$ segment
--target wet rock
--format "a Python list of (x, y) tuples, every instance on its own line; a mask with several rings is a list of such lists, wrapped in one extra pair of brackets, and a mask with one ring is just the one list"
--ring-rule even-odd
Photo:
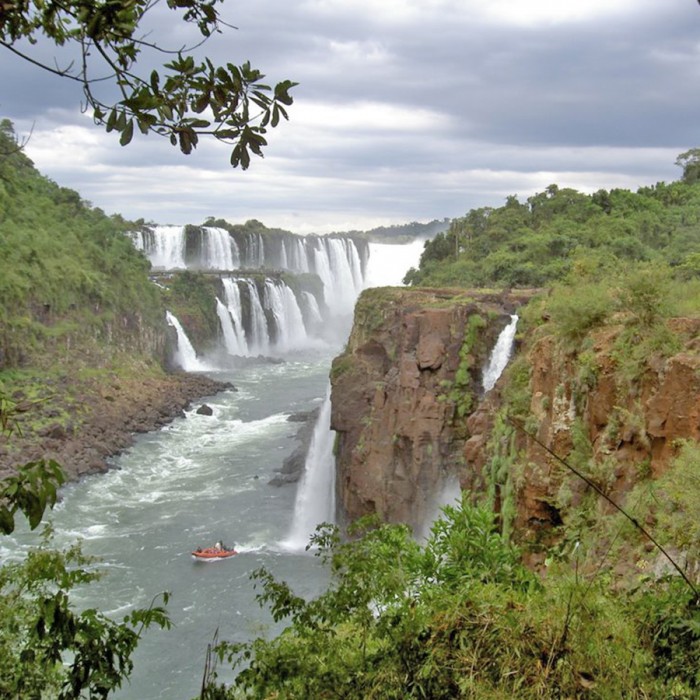
[(211, 416), (214, 414), (213, 410), (210, 406), (206, 404), (202, 404), (196, 411), (196, 414), (200, 415)]

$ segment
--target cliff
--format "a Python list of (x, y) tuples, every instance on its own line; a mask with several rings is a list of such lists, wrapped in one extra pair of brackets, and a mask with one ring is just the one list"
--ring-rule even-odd
[(406, 522), (418, 529), (451, 477), (458, 474), (466, 482), (464, 451), (469, 435), (465, 420), (480, 400), (482, 370), (501, 330), (510, 321), (510, 314), (522, 298), (483, 292), (473, 293), (457, 290), (380, 288), (364, 291), (357, 303), (353, 328), (345, 352), (334, 360), (331, 372), (332, 394), (331, 428), (336, 431), (337, 485), (342, 518), (350, 520), (373, 512), (388, 522)]
[(513, 359), (496, 386), (485, 394), (481, 386), (483, 367), (511, 312), (524, 306), (531, 294), (498, 294), (421, 289), (386, 289), (365, 291), (359, 302), (346, 352), (334, 361), (332, 371), (332, 427), (337, 433), (337, 489), (343, 518), (351, 520), (371, 512), (390, 522), (406, 522), (419, 529), (450, 474), (458, 476), (461, 486), (480, 500), (486, 499), (500, 516), (503, 529), (525, 546), (527, 560), (536, 567), (560, 534), (559, 526), (581, 515), (584, 504), (591, 518), (611, 513), (611, 507), (542, 446), (569, 462), (612, 499), (624, 506), (636, 486), (652, 483), (667, 473), (685, 440), (700, 441), (700, 318), (670, 318), (643, 328), (634, 325), (623, 313), (594, 328), (574, 342), (565, 342), (557, 325), (546, 315), (521, 321)]

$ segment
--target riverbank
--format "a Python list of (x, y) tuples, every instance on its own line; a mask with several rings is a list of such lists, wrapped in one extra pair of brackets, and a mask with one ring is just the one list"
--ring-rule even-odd
[(179, 416), (195, 401), (233, 387), (200, 374), (167, 373), (145, 366), (139, 371), (92, 370), (87, 372), (65, 372), (39, 376), (28, 373), (12, 377), (12, 381), (4, 383), (6, 396), (15, 408), (12, 434), (0, 436), (0, 478), (13, 474), (18, 465), (43, 458), (55, 459), (62, 467), (68, 480), (76, 480), (87, 474), (103, 472), (109, 468), (108, 460), (133, 444), (136, 434), (156, 430)]

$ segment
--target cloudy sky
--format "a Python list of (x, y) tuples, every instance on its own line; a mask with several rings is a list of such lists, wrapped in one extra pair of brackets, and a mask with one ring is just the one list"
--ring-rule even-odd
[[(220, 12), (234, 26), (205, 47), (214, 62), (252, 62), (273, 83), (286, 78), (298, 82), (289, 120), (272, 133), (265, 159), (255, 159), (247, 172), (230, 169), (226, 144), (203, 143), (188, 157), (157, 136), (136, 136), (129, 147), (121, 148), (115, 135), (102, 132), (80, 109), (81, 91), (0, 49), (0, 116), (10, 118), (21, 136), (33, 131), (26, 150), (40, 171), (110, 213), (162, 223), (200, 223), (209, 215), (240, 222), (253, 218), (300, 233), (325, 232), (461, 216), (473, 207), (502, 204), (509, 194), (523, 199), (553, 183), (589, 192), (602, 188), (641, 186), (679, 178), (676, 155), (700, 144), (700, 6), (696, 0), (294, 0), (227, 0)], [(175, 15), (162, 6), (154, 12), (152, 38), (175, 49), (188, 40)], [(35, 49), (52, 61), (48, 46)]]

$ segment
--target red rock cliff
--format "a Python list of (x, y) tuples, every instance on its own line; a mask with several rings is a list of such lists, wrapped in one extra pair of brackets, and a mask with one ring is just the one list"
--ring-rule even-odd
[(585, 347), (566, 351), (545, 324), (522, 338), (520, 352), (494, 389), (484, 396), (480, 388), (482, 368), (510, 312), (527, 298), (438, 290), (381, 289), (365, 292), (359, 302), (347, 350), (332, 364), (332, 427), (337, 433), (338, 501), (347, 520), (372, 512), (389, 522), (406, 522), (418, 528), (447, 475), (458, 473), (462, 487), (489, 497), (496, 511), (509, 503), (512, 532), (522, 542), (551, 542), (552, 531), (590, 489), (535, 443), (502, 422), (497, 425), (504, 402), (520, 401), (527, 429), (560, 457), (584, 463), (586, 472), (607, 494), (624, 504), (626, 495), (640, 479), (657, 476), (667, 469), (681, 439), (700, 439), (700, 320), (674, 319), (667, 324), (678, 348), (672, 353), (652, 353), (636, 360), (632, 379), (626, 374), (616, 341), (624, 327), (610, 324), (590, 334)]
[(337, 434), (338, 500), (345, 517), (350, 520), (374, 512), (388, 522), (406, 522), (418, 529), (447, 478), (464, 471), (464, 444), (469, 436), (464, 419), (479, 400), (482, 369), (501, 329), (507, 324), (513, 302), (496, 295), (450, 290), (425, 290), (385, 288), (368, 290), (361, 296), (356, 308), (354, 325), (345, 353), (334, 361), (332, 371), (332, 428)]

